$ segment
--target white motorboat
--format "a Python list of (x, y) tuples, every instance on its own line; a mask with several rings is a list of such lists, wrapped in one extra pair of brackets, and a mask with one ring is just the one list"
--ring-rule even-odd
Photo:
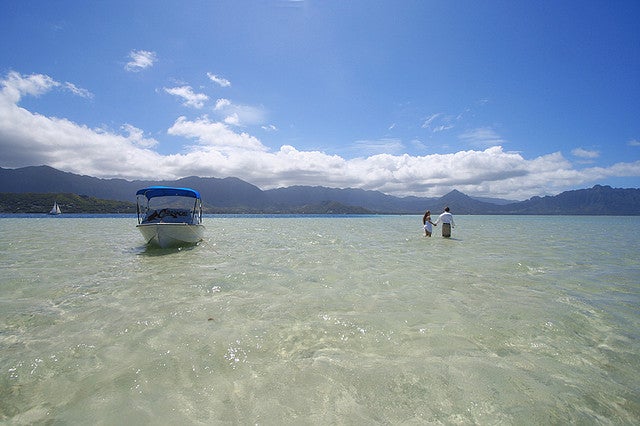
[(203, 239), (205, 228), (202, 222), (202, 200), (199, 192), (189, 188), (180, 188), (161, 186), (152, 186), (137, 191), (136, 195), (137, 203), (138, 223), (137, 227), (143, 236), (147, 244), (159, 246), (163, 248), (195, 244)]

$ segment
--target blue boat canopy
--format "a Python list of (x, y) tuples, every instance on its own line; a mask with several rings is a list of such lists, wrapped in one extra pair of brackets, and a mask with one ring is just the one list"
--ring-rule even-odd
[(140, 195), (144, 195), (148, 200), (155, 197), (168, 196), (177, 196), (188, 197), (192, 198), (201, 199), (200, 193), (194, 189), (188, 188), (182, 188), (162, 186), (153, 186), (144, 188), (137, 191), (136, 196)]

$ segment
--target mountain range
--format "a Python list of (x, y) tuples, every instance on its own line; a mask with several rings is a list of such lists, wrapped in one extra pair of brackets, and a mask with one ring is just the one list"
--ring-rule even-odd
[(342, 213), (419, 214), (428, 209), (437, 215), (446, 205), (456, 214), (524, 214), (583, 215), (640, 215), (640, 188), (623, 189), (597, 185), (591, 188), (563, 192), (555, 196), (535, 197), (525, 201), (514, 202), (506, 200), (473, 198), (454, 189), (442, 197), (396, 197), (376, 191), (349, 188), (340, 189), (317, 186), (300, 186), (263, 190), (238, 178), (214, 178), (188, 177), (172, 181), (130, 181), (122, 179), (104, 179), (61, 171), (48, 166), (32, 166), (14, 169), (0, 168), (0, 192), (20, 194), (29, 193), (68, 193), (108, 200), (135, 202), (135, 192), (141, 188), (153, 185), (188, 187), (196, 189), (201, 193), (207, 213)]

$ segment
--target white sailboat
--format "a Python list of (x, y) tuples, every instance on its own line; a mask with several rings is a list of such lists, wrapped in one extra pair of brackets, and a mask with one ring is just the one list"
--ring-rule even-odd
[(57, 201), (54, 201), (54, 204), (52, 208), (48, 214), (51, 215), (58, 215), (62, 213), (60, 208), (57, 203)]

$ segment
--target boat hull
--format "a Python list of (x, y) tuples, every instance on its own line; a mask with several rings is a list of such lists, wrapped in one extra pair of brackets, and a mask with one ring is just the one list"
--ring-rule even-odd
[(203, 225), (199, 224), (173, 223), (150, 223), (148, 224), (140, 224), (136, 226), (140, 231), (147, 244), (158, 246), (162, 248), (176, 247), (180, 246), (196, 244), (203, 239), (205, 229)]

